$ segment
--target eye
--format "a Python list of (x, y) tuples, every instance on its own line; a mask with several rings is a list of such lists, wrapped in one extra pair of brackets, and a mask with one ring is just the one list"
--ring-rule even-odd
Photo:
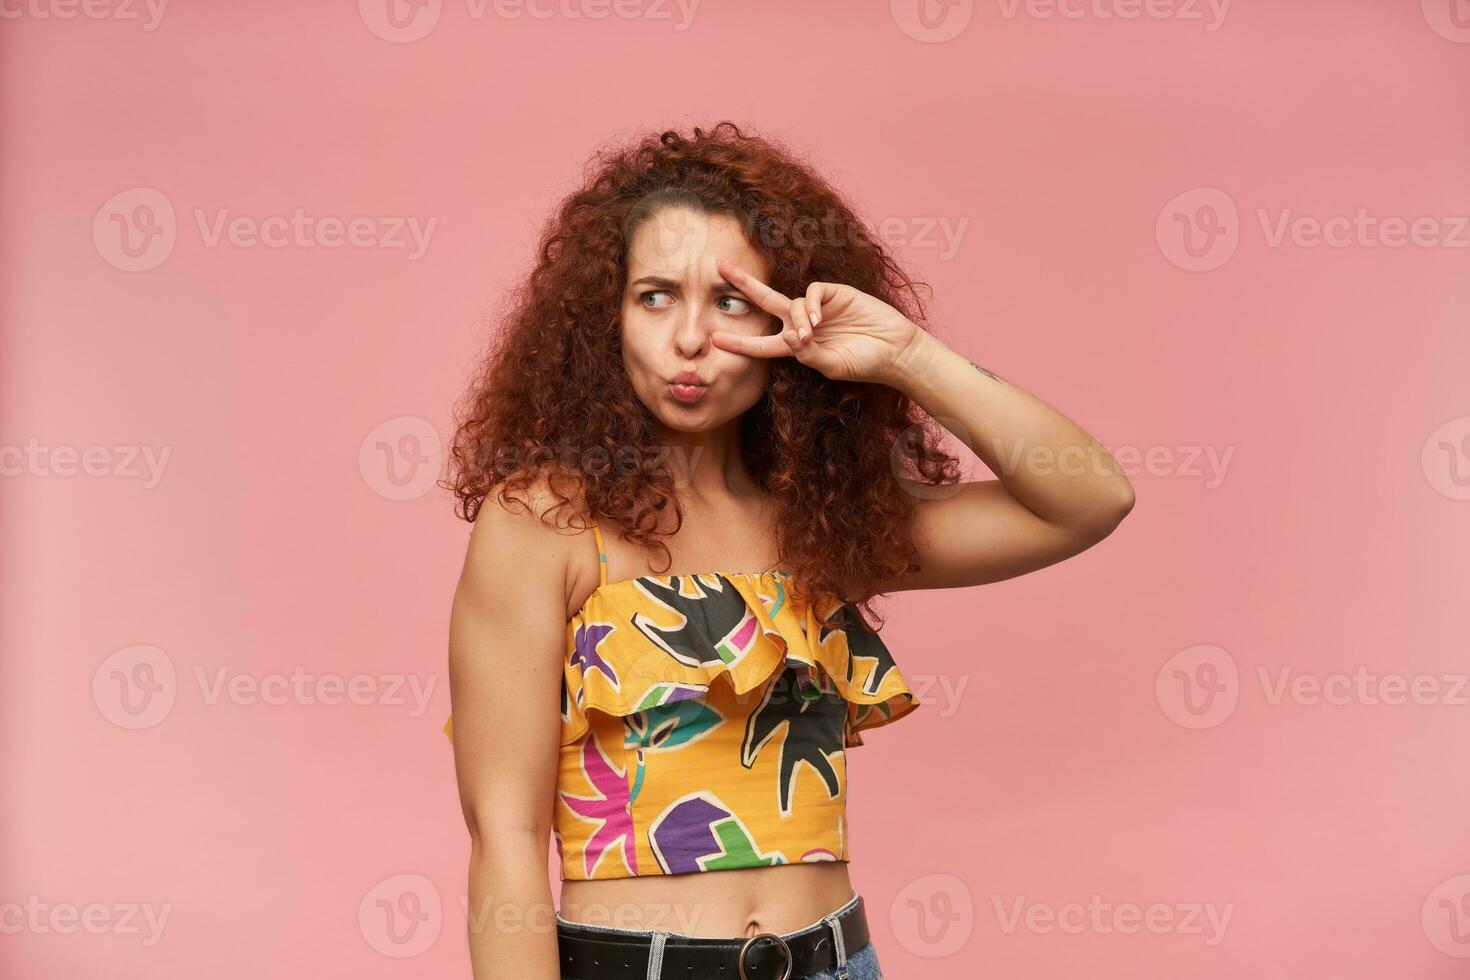
[(656, 304), (648, 302), (650, 297), (659, 296), (667, 297), (671, 301), (672, 297), (669, 291), (655, 290), (643, 292), (639, 297), (640, 303), (646, 307), (651, 309), (662, 308), (668, 304)]
[(727, 302), (737, 304), (736, 308), (731, 309), (721, 307), (723, 313), (724, 312), (737, 315), (749, 312), (754, 308), (748, 301), (736, 296), (730, 295), (723, 295), (716, 302), (721, 303)]

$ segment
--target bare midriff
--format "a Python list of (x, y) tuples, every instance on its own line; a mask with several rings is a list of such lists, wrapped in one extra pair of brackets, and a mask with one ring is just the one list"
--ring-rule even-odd
[(749, 937), (764, 932), (783, 934), (798, 931), (846, 904), (854, 895), (846, 862), (825, 861), (763, 867), (597, 880), (562, 881), (559, 914), (569, 921), (641, 931), (662, 931), (709, 938)]

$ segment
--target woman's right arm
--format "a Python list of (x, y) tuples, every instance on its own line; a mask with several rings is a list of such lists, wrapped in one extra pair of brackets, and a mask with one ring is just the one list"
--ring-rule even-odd
[(468, 884), (469, 941), (474, 980), (556, 980), (560, 977), (553, 902), (547, 865), (560, 739), (560, 689), (563, 673), (569, 538), (541, 524), (523, 510), (510, 510), (487, 498), (472, 528), (466, 558), (453, 601), (449, 639), (453, 747), (460, 799), (471, 842)]

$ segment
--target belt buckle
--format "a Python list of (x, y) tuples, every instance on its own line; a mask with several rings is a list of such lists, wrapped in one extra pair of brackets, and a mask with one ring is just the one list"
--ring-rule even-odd
[(766, 932), (756, 934), (745, 941), (740, 951), (737, 965), (741, 980), (750, 980), (746, 972), (745, 956), (752, 944), (761, 939), (766, 938), (774, 939), (785, 953), (785, 970), (779, 980), (790, 980), (794, 966), (794, 959), (788, 944), (778, 935)]

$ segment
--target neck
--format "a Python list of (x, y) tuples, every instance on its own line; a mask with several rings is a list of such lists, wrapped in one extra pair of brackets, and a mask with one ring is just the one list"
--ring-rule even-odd
[(722, 500), (735, 496), (746, 496), (760, 492), (743, 462), (740, 420), (736, 418), (717, 429), (703, 432), (680, 432), (661, 427), (660, 447), (668, 447), (667, 467), (672, 471), (680, 495), (694, 501), (703, 499)]

